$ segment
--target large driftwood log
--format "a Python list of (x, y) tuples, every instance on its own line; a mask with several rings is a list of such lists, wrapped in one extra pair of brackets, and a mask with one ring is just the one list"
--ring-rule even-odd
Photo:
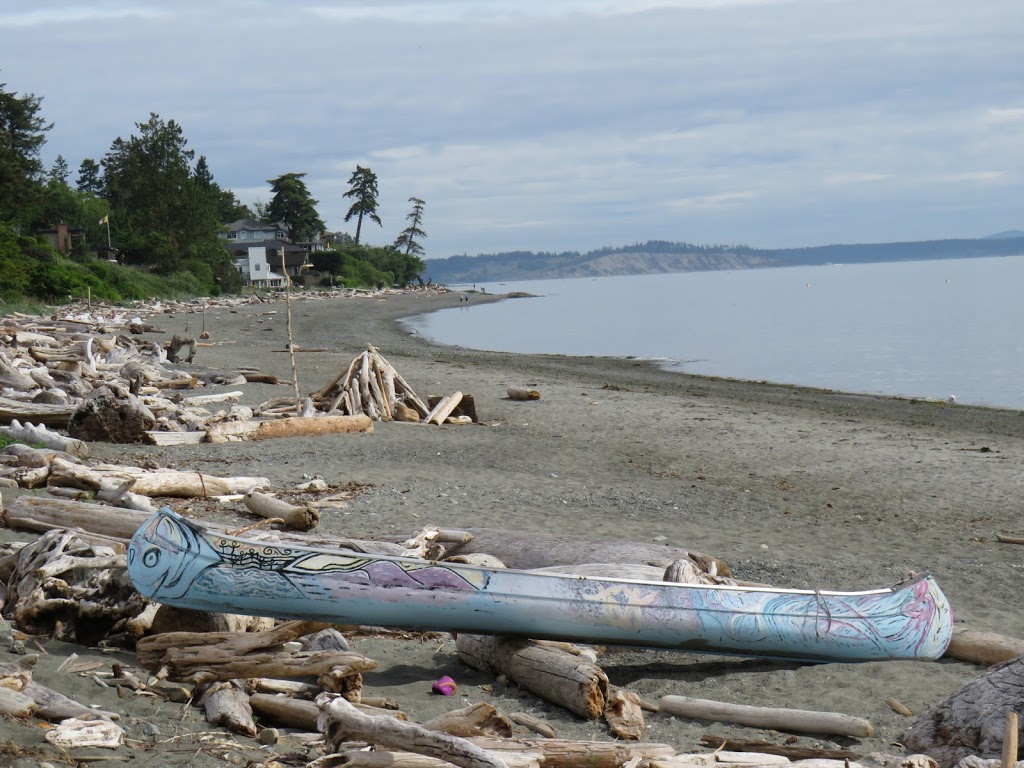
[(845, 760), (854, 761), (858, 760), (861, 755), (849, 750), (802, 746), (797, 744), (777, 744), (773, 742), (761, 740), (748, 740), (728, 738), (709, 733), (701, 736), (701, 745), (714, 750), (726, 750), (734, 752), (749, 752), (784, 756), (792, 760), (820, 759), (841, 761)]
[(805, 733), (825, 734), (865, 738), (873, 734), (873, 726), (866, 720), (842, 714), (836, 713), (730, 704), (716, 701), (669, 695), (659, 699), (659, 711), (685, 718), (733, 723), (754, 727)]
[(621, 541), (611, 542), (592, 541), (568, 535), (538, 533), (491, 528), (470, 528), (471, 541), (447, 544), (430, 553), (432, 558), (439, 559), (453, 554), (484, 553), (497, 557), (510, 568), (533, 569), (551, 566), (597, 563), (632, 563), (654, 565), (666, 568), (674, 561), (682, 559), (693, 560), (703, 571), (719, 576), (730, 576), (731, 572), (726, 564), (717, 558), (678, 547)]
[(1024, 656), (1019, 656), (993, 667), (945, 700), (919, 716), (903, 736), (903, 741), (908, 748), (929, 754), (944, 768), (956, 765), (962, 758), (972, 755), (992, 759), (1000, 759), (1004, 742), (1004, 728), (1007, 713), (1019, 709), (1024, 698)]
[(250, 511), (266, 519), (281, 519), (286, 526), (294, 530), (307, 531), (316, 527), (320, 519), (320, 512), (313, 506), (296, 506), (249, 488), (241, 500)]
[(1024, 640), (993, 633), (967, 629), (956, 629), (944, 656), (988, 666), (1004, 662), (1024, 654)]
[(445, 760), (461, 768), (508, 768), (507, 764), (499, 757), (459, 737), (428, 730), (421, 726), (396, 720), (392, 718), (366, 715), (343, 698), (332, 698), (323, 693), (316, 702), (322, 711), (319, 726), (332, 750), (336, 751), (338, 745), (347, 741), (360, 740), (389, 749), (400, 749)]
[(262, 477), (218, 477), (197, 472), (186, 472), (163, 469), (151, 471), (133, 467), (110, 465), (100, 465), (92, 468), (58, 459), (53, 459), (48, 484), (90, 490), (99, 490), (106, 481), (124, 482), (133, 479), (132, 492), (150, 497), (202, 498), (244, 493), (251, 488), (261, 488), (269, 485), (269, 479)]
[(206, 432), (208, 442), (216, 443), (242, 439), (255, 441), (279, 438), (308, 436), (313, 437), (331, 434), (367, 432), (373, 432), (373, 421), (365, 415), (335, 415), (315, 417), (297, 417), (248, 422), (224, 422), (212, 425)]
[(0, 427), (0, 433), (8, 436), (16, 440), (43, 446), (50, 449), (62, 451), (79, 458), (87, 456), (88, 452), (87, 444), (80, 440), (66, 437), (48, 429), (42, 424), (22, 423), (16, 419), (11, 421), (10, 426), (6, 427)]
[(312, 701), (265, 693), (254, 693), (249, 698), (249, 703), (252, 709), (260, 718), (264, 722), (269, 722), (283, 727), (294, 728), (313, 733), (317, 732), (317, 722), (320, 712), (319, 707)]
[(456, 644), (460, 660), (473, 668), (507, 676), (513, 682), (552, 703), (559, 705), (584, 718), (595, 719), (603, 715), (608, 693), (608, 679), (601, 669), (583, 658), (558, 650), (538, 645), (526, 639), (459, 634)]
[(58, 405), (26, 402), (0, 397), (0, 424), (11, 424), (16, 420), (22, 422), (29, 422), (59, 429), (66, 429), (75, 407), (74, 405)]
[(60, 528), (78, 528), (93, 533), (128, 540), (149, 516), (143, 512), (65, 499), (39, 496), (21, 495), (1, 513), (4, 527), (16, 530), (26, 530), (38, 532)]

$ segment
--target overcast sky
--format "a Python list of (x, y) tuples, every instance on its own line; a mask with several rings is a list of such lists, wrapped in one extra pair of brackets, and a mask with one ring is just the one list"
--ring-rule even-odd
[(301, 171), (328, 227), (354, 233), (354, 220), (346, 225), (348, 179), (358, 163), (378, 174), (382, 227), (364, 225), (364, 242), (390, 244), (404, 225), (412, 196), (424, 199), (427, 258), (515, 250), (587, 250), (653, 239), (775, 247), (979, 236), (1024, 225), (1024, 2), (1017, 0), (379, 0), (265, 2), (258, 0), (1, 0), (0, 5), (0, 79), (10, 91), (41, 96), (43, 117), (55, 123), (43, 152), (47, 167), (61, 153), (76, 174), (83, 158), (101, 160), (116, 137), (128, 138), (152, 112), (181, 124), (191, 149), (207, 158), (215, 179), (245, 203), (270, 200), (268, 178)]

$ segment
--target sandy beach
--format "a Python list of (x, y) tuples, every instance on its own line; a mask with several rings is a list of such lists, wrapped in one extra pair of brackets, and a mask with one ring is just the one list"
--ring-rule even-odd
[[(1024, 548), (995, 540), (995, 532), (1022, 534), (1019, 501), (1024, 484), (1024, 413), (704, 378), (669, 372), (636, 360), (516, 355), (433, 345), (404, 329), (398, 319), (459, 304), (459, 295), (412, 294), (293, 302), (294, 333), (300, 390), (319, 390), (371, 342), (423, 397), (461, 391), (474, 396), (481, 424), (439, 427), (379, 422), (371, 434), (175, 447), (94, 445), (91, 456), (127, 464), (148, 462), (223, 475), (260, 475), (285, 488), (317, 474), (329, 482), (368, 485), (344, 510), (321, 519), (323, 532), (369, 538), (384, 533), (412, 533), (429, 524), (453, 528), (485, 526), (682, 546), (724, 559), (737, 577), (786, 587), (860, 589), (890, 585), (911, 573), (932, 572), (953, 605), (957, 625), (1024, 638), (1024, 612), (1019, 610)], [(884, 699), (894, 696), (917, 714), (947, 697), (984, 670), (959, 661), (808, 665), (656, 651), (610, 649), (600, 662), (612, 682), (653, 700), (674, 693), (735, 703), (834, 711), (870, 719), (875, 735), (863, 740), (800, 738), (800, 744), (846, 747), (858, 753), (903, 751), (897, 742), (910, 721), (889, 709)], [(382, 664), (365, 678), (365, 693), (395, 697), (414, 721), (472, 702), (489, 701), (505, 711), (527, 711), (553, 722), (562, 737), (609, 739), (603, 723), (584, 721), (459, 663), (451, 639), (386, 641), (356, 638), (354, 647)], [(232, 370), (244, 365), (291, 380), (284, 301), (231, 309), (213, 306), (204, 317), (212, 346), (198, 350), (196, 369)], [(76, 694), (121, 713), (130, 738), (159, 747), (134, 752), (138, 765), (222, 765), (224, 761), (201, 752), (189, 732), (209, 731), (197, 710), (140, 697), (124, 699), (80, 677)], [(751, 739), (773, 737), (766, 731), (649, 715), (646, 739), (694, 750), (705, 732)], [(198, 333), (200, 315), (156, 315), (148, 321), (170, 333)], [(66, 681), (53, 670), (70, 648), (50, 641), (37, 679)], [(38, 728), (0, 722), (0, 741), (39, 744)], [(243, 404), (292, 394), (291, 386), (246, 384)], [(430, 683), (446, 673), (460, 684), (451, 700), (430, 694)], [(241, 526), (252, 520), (239, 503), (210, 514)], [(509, 386), (538, 389), (538, 401), (512, 401), (505, 396)], [(38, 765), (38, 758), (3, 758), (0, 765)], [(267, 758), (251, 740), (244, 759)], [(289, 752), (287, 739), (273, 749)], [(0, 663), (14, 658), (3, 648)]]

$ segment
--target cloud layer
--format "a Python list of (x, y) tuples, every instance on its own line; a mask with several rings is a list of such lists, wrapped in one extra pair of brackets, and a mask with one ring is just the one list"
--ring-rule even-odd
[(55, 122), (44, 155), (49, 164), (59, 152), (75, 170), (83, 158), (101, 159), (115, 138), (128, 136), (153, 112), (182, 124), (191, 149), (206, 156), (216, 179), (246, 202), (269, 200), (268, 178), (302, 171), (329, 228), (345, 229), (347, 180), (358, 162), (378, 174), (383, 228), (370, 228), (370, 242), (389, 243), (404, 225), (411, 195), (426, 200), (427, 256), (514, 250), (579, 250), (651, 239), (775, 246), (979, 236), (1024, 225), (1024, 81), (1017, 32), (1024, 27), (1024, 5), (1017, 0), (562, 0), (482, 0), (272, 3), (254, 0), (57, 2), (8, 0), (0, 9), (0, 79), (10, 90), (42, 96), (44, 117)]

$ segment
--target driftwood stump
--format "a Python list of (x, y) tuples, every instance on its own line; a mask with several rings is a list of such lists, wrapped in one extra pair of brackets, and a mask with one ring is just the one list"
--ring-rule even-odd
[(943, 768), (956, 765), (962, 758), (972, 755), (990, 759), (999, 759), (1003, 748), (1005, 723), (1009, 712), (1024, 708), (1024, 656), (1020, 656), (992, 668), (962, 688), (947, 699), (919, 716), (903, 736), (903, 741), (908, 748), (931, 755)]
[(78, 406), (72, 414), (67, 427), (68, 434), (75, 439), (92, 442), (131, 443), (145, 443), (147, 430), (153, 430), (157, 422), (154, 414), (134, 395), (119, 399), (110, 389), (103, 388), (97, 390)]

